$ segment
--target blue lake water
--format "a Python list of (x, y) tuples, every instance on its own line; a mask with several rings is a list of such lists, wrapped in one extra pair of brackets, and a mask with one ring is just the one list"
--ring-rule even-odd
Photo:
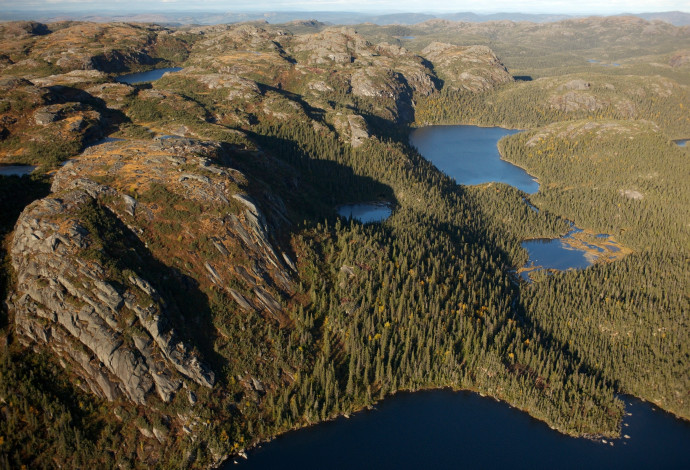
[[(497, 148), (498, 141), (504, 136), (514, 134), (520, 131), (495, 127), (491, 128), (464, 125), (460, 126), (432, 126), (416, 129), (411, 133), (410, 142), (429, 161), (460, 184), (473, 185), (491, 182), (501, 182), (509, 184), (530, 194), (538, 191), (539, 187), (537, 181), (522, 168), (502, 160)], [(562, 238), (526, 240), (521, 245), (528, 251), (529, 259), (526, 268), (566, 270), (586, 268), (596, 261), (596, 253), (605, 251), (594, 245), (586, 245), (593, 251), (589, 253), (585, 250), (574, 247), (565, 240), (581, 230), (574, 226), (571, 231)], [(615, 251), (615, 242), (608, 239), (606, 245), (609, 250)], [(534, 212), (539, 210), (524, 197), (524, 201)], [(529, 280), (528, 273), (522, 272), (523, 279)], [(602, 238), (609, 238), (604, 233)]]
[(674, 141), (678, 146), (682, 147), (686, 147), (687, 143), (689, 139), (686, 139), (682, 140), (678, 140)]
[(429, 126), (413, 130), (410, 136), (410, 143), (417, 148), (422, 155), (459, 184), (474, 185), (490, 182), (500, 182), (510, 184), (529, 194), (537, 192), (539, 187), (538, 182), (523, 169), (501, 159), (497, 147), (498, 140), (505, 136), (514, 134), (520, 131), (495, 127), (489, 128), (463, 125), (461, 126)]
[[(225, 465), (224, 469), (360, 469), (455, 469), (494, 468), (533, 469), (690, 468), (690, 424), (632, 397), (624, 397), (626, 410), (620, 439), (591, 441), (564, 436), (526, 414), (504, 403), (472, 393), (437, 390), (413, 393), (400, 393), (381, 402), (375, 410), (360, 412), (347, 419), (343, 417), (286, 434), (249, 452), (249, 459), (236, 458)], [(500, 181), (515, 185), (529, 193), (539, 188), (528, 174), (511, 164), (508, 168), (501, 165), (496, 146), (498, 139), (516, 131), (468, 126), (434, 126), (413, 131), (411, 141), (427, 159), (461, 184), (477, 184), (493, 181)], [(590, 264), (583, 252), (558, 246), (562, 239), (525, 241), (533, 262), (557, 269), (584, 267)], [(390, 208), (384, 212), (380, 203), (340, 206), (338, 214), (368, 222), (380, 221), (390, 215)], [(566, 238), (581, 231), (573, 226)], [(534, 210), (539, 210), (525, 198), (525, 202)], [(569, 252), (565, 260), (561, 259), (563, 250)], [(609, 238), (605, 233), (591, 238)], [(497, 176), (490, 171), (497, 167)]]
[(132, 84), (136, 84), (149, 82), (154, 81), (159, 79), (167, 72), (176, 72), (183, 69), (180, 67), (168, 67), (170, 68), (165, 68), (142, 72), (130, 74), (123, 75), (115, 78), (115, 81), (123, 83)]
[(380, 222), (386, 220), (392, 214), (392, 210), (390, 206), (384, 203), (362, 203), (358, 204), (347, 204), (338, 207), (337, 211), (339, 215), (348, 219), (352, 218), (364, 223)]
[(591, 441), (564, 436), (526, 414), (504, 403), (472, 393), (436, 390), (413, 393), (401, 393), (380, 403), (375, 410), (357, 413), (349, 419), (341, 418), (287, 434), (249, 453), (248, 460), (238, 458), (225, 465), (225, 469), (363, 469), (459, 469), (500, 468), (523, 469), (547, 468), (570, 469), (654, 468), (690, 468), (690, 424), (632, 397), (624, 397), (626, 411), (620, 439)]
[(28, 175), (33, 172), (36, 168), (36, 166), (24, 165), (10, 165), (8, 166), (0, 166), (0, 176), (21, 176)]
[[(525, 240), (520, 245), (527, 250), (529, 255), (528, 261), (525, 267), (530, 268), (563, 270), (574, 269), (582, 269), (592, 265), (595, 260), (595, 256), (588, 254), (585, 250), (577, 249), (567, 243), (570, 233), (560, 238), (550, 239), (537, 239)], [(525, 280), (529, 281), (528, 272), (522, 272), (521, 277)], [(596, 251), (602, 251), (604, 250), (592, 245), (588, 246)]]

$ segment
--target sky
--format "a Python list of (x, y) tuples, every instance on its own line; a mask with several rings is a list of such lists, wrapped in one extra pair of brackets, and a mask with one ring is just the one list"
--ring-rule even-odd
[(690, 13), (690, 0), (494, 0), (488, 1), (448, 0), (255, 0), (110, 0), (0, 0), (0, 9), (19, 11), (117, 11), (121, 12), (152, 11), (227, 11), (231, 12), (250, 11), (334, 11), (387, 13), (392, 12), (425, 12), (429, 13), (458, 12), (492, 13), (497, 12), (582, 14), (604, 14), (654, 12), (679, 10)]

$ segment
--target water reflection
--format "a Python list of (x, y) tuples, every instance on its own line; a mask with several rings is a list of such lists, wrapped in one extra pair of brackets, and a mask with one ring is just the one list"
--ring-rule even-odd
[(10, 165), (8, 166), (0, 166), (0, 176), (23, 176), (28, 175), (33, 172), (36, 168), (36, 166), (24, 165)]
[(565, 235), (559, 238), (547, 239), (531, 239), (522, 241), (521, 246), (528, 251), (529, 257), (527, 264), (517, 271), (525, 281), (530, 281), (529, 275), (536, 270), (554, 270), (583, 269), (599, 261), (612, 261), (628, 254), (630, 250), (622, 246), (608, 234), (595, 234), (584, 231), (571, 224), (571, 230)]
[(690, 436), (690, 424), (637, 399), (624, 396), (626, 410), (620, 439), (591, 440), (570, 438), (550, 429), (547, 425), (504, 403), (472, 393), (437, 390), (417, 393), (401, 393), (382, 402), (376, 410), (358, 413), (348, 419), (341, 418), (287, 434), (264, 446), (250, 452), (248, 460), (238, 459), (238, 464), (227, 463), (225, 469), (337, 469), (375, 468), (379, 469), (424, 468), (458, 469), (463, 468), (555, 468), (564, 469), (603, 468), (690, 468), (690, 453), (686, 451)]
[(343, 205), (338, 207), (337, 211), (340, 216), (350, 219), (350, 218), (355, 219), (363, 223), (381, 222), (387, 219), (392, 214), (392, 210), (389, 204), (385, 203), (372, 202), (372, 203), (349, 204)]
[(142, 72), (130, 74), (123, 75), (115, 78), (115, 81), (122, 83), (132, 84), (136, 84), (149, 82), (154, 81), (159, 79), (167, 72), (176, 72), (183, 69), (180, 67), (168, 67), (170, 68), (165, 68)]
[(460, 126), (431, 126), (415, 129), (410, 136), (410, 143), (417, 148), (422, 155), (439, 169), (454, 179), (457, 183), (465, 185), (474, 185), (492, 182), (500, 182), (509, 184), (529, 194), (535, 193), (539, 188), (538, 182), (523, 169), (500, 158), (497, 143), (502, 137), (514, 134), (520, 131), (495, 127), (482, 127), (462, 125)]

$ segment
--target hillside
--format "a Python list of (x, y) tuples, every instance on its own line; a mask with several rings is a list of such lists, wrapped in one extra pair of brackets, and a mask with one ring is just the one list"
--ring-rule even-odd
[[(4, 467), (104, 466), (207, 468), (283, 432), (356, 411), (398, 391), (443, 387), (478, 391), (509, 403), (572, 436), (618, 436), (623, 405), (615, 394), (631, 392), (687, 419), (690, 415), (682, 391), (687, 389), (687, 212), (686, 151), (670, 141), (690, 136), (687, 87), (686, 29), (634, 19), (589, 19), (542, 25), (523, 23), (423, 23), (403, 33), (420, 36), (403, 48), (402, 27), (333, 27), (315, 23), (214, 25), (171, 28), (143, 24), (5, 23), (0, 28), (2, 90), (0, 164), (30, 164), (42, 167), (29, 177), (0, 177), (3, 245), (0, 386), (0, 461)], [(458, 186), (406, 143), (410, 126), (430, 123), (469, 123), (520, 127), (528, 130), (501, 141), (502, 155), (538, 176), (543, 188), (529, 199), (543, 210), (535, 211), (524, 203), (525, 194), (507, 185)], [(634, 252), (619, 261), (520, 283), (514, 272), (528, 257), (520, 244), (525, 238), (557, 236), (567, 230), (569, 218), (590, 229), (614, 233)], [(599, 37), (602, 45), (584, 39), (577, 45), (581, 58), (606, 50), (633, 63), (624, 75), (614, 67), (550, 74), (565, 44), (552, 41), (558, 30)], [(341, 203), (383, 201), (395, 209), (383, 224), (363, 224), (336, 216)], [(174, 65), (184, 68), (148, 84), (117, 83), (116, 74)], [(648, 73), (639, 63), (639, 53), (674, 58), (667, 73)], [(605, 47), (619, 33), (652, 37), (637, 55), (630, 41)], [(543, 68), (529, 58), (548, 43), (554, 47)], [(531, 33), (511, 54), (508, 47), (519, 35), (513, 29)]]

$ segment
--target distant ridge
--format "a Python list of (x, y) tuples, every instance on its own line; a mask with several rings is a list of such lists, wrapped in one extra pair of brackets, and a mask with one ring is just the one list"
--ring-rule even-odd
[[(469, 12), (438, 14), (411, 13), (372, 14), (351, 12), (298, 11), (294, 12), (281, 11), (267, 12), (223, 12), (217, 11), (201, 12), (197, 11), (163, 12), (157, 11), (147, 12), (114, 14), (110, 12), (88, 11), (72, 12), (62, 11), (44, 11), (37, 13), (32, 11), (8, 10), (0, 13), (0, 21), (33, 20), (48, 22), (52, 21), (73, 20), (104, 22), (120, 21), (129, 22), (147, 22), (173, 25), (196, 24), (204, 25), (253, 21), (264, 21), (274, 24), (284, 23), (300, 20), (314, 20), (325, 23), (338, 24), (351, 24), (372, 23), (380, 25), (402, 24), (411, 25), (434, 19), (440, 19), (478, 23), (492, 21), (526, 21), (538, 23), (554, 22), (566, 19), (586, 17), (591, 15), (534, 14), (520, 13), (504, 13), (480, 14)], [(633, 16), (649, 20), (660, 20), (678, 26), (690, 26), (690, 13), (671, 11), (633, 14), (624, 13), (609, 16)]]
[(647, 20), (659, 20), (667, 22), (672, 24), (676, 26), (686, 26), (690, 25), (690, 14), (678, 11), (673, 11), (669, 12), (644, 13), (633, 15)]

